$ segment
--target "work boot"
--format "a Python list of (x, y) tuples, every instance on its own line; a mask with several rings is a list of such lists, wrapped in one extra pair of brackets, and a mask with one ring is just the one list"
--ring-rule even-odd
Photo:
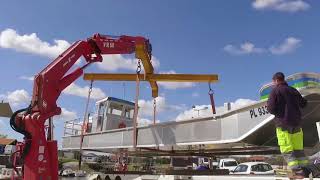
[(302, 169), (296, 169), (294, 170), (293, 170), (287, 174), (287, 175), (289, 179), (303, 179), (307, 176), (306, 175)]

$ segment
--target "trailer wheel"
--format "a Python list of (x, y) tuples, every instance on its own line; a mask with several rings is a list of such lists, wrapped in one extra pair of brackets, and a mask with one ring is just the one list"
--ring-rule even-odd
[(101, 176), (99, 174), (96, 179), (97, 180), (102, 180)]
[(116, 176), (115, 180), (121, 180), (121, 177), (120, 176)]
[(104, 180), (110, 180), (112, 179), (108, 176), (110, 175), (107, 175)]

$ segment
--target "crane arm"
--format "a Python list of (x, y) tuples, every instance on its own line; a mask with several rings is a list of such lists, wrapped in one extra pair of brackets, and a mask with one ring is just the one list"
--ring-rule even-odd
[[(62, 91), (83, 74), (83, 70), (90, 64), (94, 62), (102, 62), (102, 54), (128, 54), (135, 53), (137, 58), (142, 60), (144, 66), (147, 74), (152, 73), (154, 70), (151, 64), (151, 46), (148, 40), (142, 37), (121, 36), (116, 38), (111, 36), (96, 34), (93, 37), (89, 38), (85, 41), (77, 41), (69, 48), (51, 63), (35, 77), (31, 107), (32, 107), (32, 112), (40, 112), (41, 116), (47, 114), (46, 119), (53, 115), (60, 114), (60, 108), (58, 108), (56, 102)], [(87, 63), (83, 67), (79, 67), (67, 75), (66, 74), (79, 59), (82, 55)]]
[[(83, 74), (83, 70), (89, 65), (94, 62), (102, 62), (102, 54), (128, 54), (135, 53), (136, 57), (141, 60), (145, 68), (145, 74), (153, 73), (153, 68), (151, 64), (151, 46), (148, 39), (142, 37), (122, 36), (116, 37), (105, 35), (95, 34), (93, 37), (73, 43), (69, 48), (60, 55), (45, 68), (35, 77), (31, 104), (28, 108), (20, 110), (14, 113), (10, 120), (10, 124), (14, 130), (24, 135), (24, 142), (22, 146), (22, 157), (24, 160), (24, 180), (32, 180), (45, 179), (58, 180), (58, 165), (57, 142), (51, 139), (50, 136), (46, 137), (46, 129), (45, 122), (52, 117), (61, 113), (61, 108), (57, 106), (57, 100), (63, 90)], [(72, 72), (68, 73), (82, 55), (87, 63), (84, 66), (75, 68)]]

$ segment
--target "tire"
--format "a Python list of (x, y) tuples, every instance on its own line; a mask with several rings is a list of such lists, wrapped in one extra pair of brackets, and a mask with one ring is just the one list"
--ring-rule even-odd
[(97, 180), (102, 180), (101, 176), (99, 174), (96, 179)]
[(108, 176), (110, 175), (107, 175), (104, 180), (110, 180), (112, 179)]
[(116, 176), (115, 180), (121, 180), (121, 177), (120, 176)]

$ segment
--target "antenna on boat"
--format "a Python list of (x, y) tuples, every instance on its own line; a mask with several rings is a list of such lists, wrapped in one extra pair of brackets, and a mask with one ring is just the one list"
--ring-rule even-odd
[(79, 170), (81, 170), (82, 154), (82, 148), (84, 136), (85, 132), (86, 134), (89, 119), (88, 114), (88, 107), (90, 102), (91, 94), (93, 87), (93, 80), (91, 80), (90, 85), (90, 87), (88, 91), (87, 102), (86, 101), (85, 111), (84, 115), (83, 122), (81, 130), (80, 144), (79, 157), (80, 155), (79, 160)]

